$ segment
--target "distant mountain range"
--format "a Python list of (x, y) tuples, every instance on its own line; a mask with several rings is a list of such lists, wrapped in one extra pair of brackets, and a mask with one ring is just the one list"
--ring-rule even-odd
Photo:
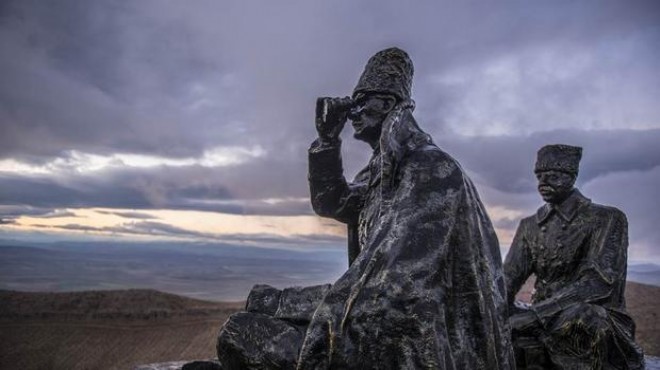
[[(0, 240), (0, 289), (23, 291), (59, 292), (70, 291), (128, 289), (154, 289), (194, 298), (221, 301), (233, 301), (244, 300), (251, 287), (259, 283), (269, 284), (280, 288), (298, 285), (310, 285), (334, 282), (347, 268), (346, 252), (342, 249), (294, 250), (284, 250), (222, 244), (138, 243), (48, 243), (28, 245)], [(660, 266), (648, 263), (630, 265), (628, 269), (628, 281), (660, 286)]]
[[(345, 252), (338, 248), (299, 250), (271, 249), (223, 244), (135, 243), (48, 243), (29, 245), (0, 240), (0, 289), (31, 291), (61, 292), (91, 290), (134, 289), (154, 289), (200, 299), (223, 301), (233, 301), (244, 300), (252, 285), (263, 283), (282, 288), (287, 286), (332, 283), (346, 270), (347, 264)], [(628, 268), (628, 281), (660, 286), (660, 266), (652, 263), (632, 263)]]
[(154, 289), (200, 299), (223, 301), (243, 301), (253, 285), (263, 283), (282, 288), (289, 286), (322, 284), (334, 282), (347, 268), (346, 252), (336, 249), (322, 249), (309, 251), (285, 250), (218, 244), (136, 243), (129, 244), (103, 243), (56, 243), (32, 245), (4, 245), (0, 244), (0, 289), (23, 291), (57, 292), (95, 290), (136, 289)]
[(653, 285), (660, 286), (660, 265), (649, 263), (643, 263), (639, 264), (630, 264), (628, 267), (628, 271), (627, 280), (641, 283)]

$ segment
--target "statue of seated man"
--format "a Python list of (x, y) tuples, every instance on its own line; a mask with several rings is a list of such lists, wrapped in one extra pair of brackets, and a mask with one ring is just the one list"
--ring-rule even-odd
[[(644, 369), (644, 361), (641, 349), (634, 341), (635, 324), (626, 312), (624, 293), (626, 278), (628, 238), (626, 215), (618, 209), (593, 203), (574, 188), (582, 152), (582, 148), (566, 145), (547, 145), (538, 150), (535, 172), (538, 180), (538, 191), (546, 203), (535, 214), (521, 221), (504, 264), (507, 286), (511, 328), (518, 369)], [(516, 294), (531, 274), (537, 276), (531, 306), (515, 301)]]
[[(259, 287), (251, 293), (247, 312), (231, 316), (218, 335), (218, 357), (227, 369), (485, 369), (502, 370), (515, 368), (510, 339), (505, 284), (498, 242), (490, 220), (474, 186), (457, 161), (434, 144), (430, 136), (419, 127), (412, 114), (414, 106), (411, 96), (413, 65), (407, 54), (400, 49), (392, 48), (377, 52), (368, 62), (351, 97), (317, 99), (316, 128), (319, 136), (309, 148), (309, 182), (312, 206), (316, 213), (348, 224), (349, 268), (332, 286), (310, 287), (308, 291), (278, 291), (268, 287)], [(349, 118), (352, 122), (354, 137), (369, 144), (373, 153), (366, 167), (350, 183), (345, 180), (342, 166), (340, 133)], [(297, 298), (309, 293), (310, 299)]]

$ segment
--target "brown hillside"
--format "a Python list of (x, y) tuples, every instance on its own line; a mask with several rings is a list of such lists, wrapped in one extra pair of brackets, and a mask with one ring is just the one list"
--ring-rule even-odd
[(636, 339), (644, 349), (646, 354), (660, 356), (660, 287), (652, 286), (636, 283), (628, 282), (626, 289), (627, 310), (634, 319), (636, 324)]
[(165, 318), (176, 316), (205, 316), (226, 309), (227, 303), (210, 302), (147, 289), (132, 289), (130, 290), (119, 290), (53, 293), (20, 292), (0, 290), (0, 318), (74, 318), (115, 319), (119, 318), (130, 319), (142, 319)]
[(210, 358), (215, 356), (214, 342), (217, 331), (230, 314), (244, 308), (244, 302), (226, 303), (202, 301), (151, 290), (127, 290), (123, 291), (100, 291), (69, 293), (32, 293), (0, 291), (0, 302), (0, 369), (129, 369), (138, 364), (184, 359)]
[[(202, 301), (150, 290), (127, 290), (72, 293), (29, 293), (0, 291), (0, 369), (129, 369), (139, 364), (215, 357), (215, 337), (219, 328), (230, 314), (243, 308), (243, 303), (223, 303)], [(627, 290), (628, 309), (637, 324), (637, 337), (647, 354), (660, 354), (660, 328), (658, 317), (660, 310), (660, 287), (628, 283)], [(521, 295), (529, 294), (530, 285)]]

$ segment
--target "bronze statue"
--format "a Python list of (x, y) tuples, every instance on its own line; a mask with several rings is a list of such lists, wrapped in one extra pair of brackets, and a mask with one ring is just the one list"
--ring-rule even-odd
[[(349, 368), (372, 369), (511, 369), (513, 365), (506, 315), (505, 295), (498, 242), (489, 219), (474, 187), (456, 160), (438, 148), (427, 134), (420, 129), (412, 115), (414, 104), (411, 98), (413, 67), (407, 53), (392, 47), (375, 54), (368, 62), (351, 98), (322, 98), (317, 105), (316, 125), (319, 135), (309, 150), (309, 176), (312, 205), (319, 215), (336, 219), (348, 225), (350, 268), (330, 289), (316, 310), (308, 327), (299, 358), (298, 369)], [(339, 133), (348, 117), (352, 120), (355, 138), (367, 142), (374, 150), (368, 165), (349, 183), (343, 177)]]
[[(309, 184), (313, 208), (321, 216), (334, 218), (348, 225), (350, 267), (333, 285), (309, 288), (310, 299), (299, 299), (270, 287), (257, 286), (248, 299), (248, 312), (232, 315), (219, 334), (218, 355), (224, 367), (248, 369), (514, 369), (514, 362), (507, 317), (506, 293), (498, 242), (490, 220), (472, 183), (456, 160), (438, 148), (413, 118), (414, 103), (411, 99), (413, 65), (407, 54), (400, 49), (390, 48), (377, 53), (369, 60), (351, 97), (318, 99), (316, 113), (316, 126), (319, 136), (309, 148)], [(340, 134), (348, 118), (352, 121), (355, 138), (367, 142), (374, 151), (369, 163), (350, 183), (345, 180), (342, 167)], [(298, 306), (304, 314), (295, 315)]]
[[(644, 361), (641, 349), (634, 341), (635, 323), (626, 312), (624, 294), (626, 275), (628, 238), (626, 215), (618, 209), (593, 203), (575, 188), (582, 148), (565, 145), (547, 145), (539, 150), (535, 169), (539, 192), (546, 203), (535, 214), (521, 221), (504, 265), (511, 316), (510, 320), (518, 369), (644, 369)], [(531, 274), (537, 275), (531, 307), (515, 301), (515, 295)]]

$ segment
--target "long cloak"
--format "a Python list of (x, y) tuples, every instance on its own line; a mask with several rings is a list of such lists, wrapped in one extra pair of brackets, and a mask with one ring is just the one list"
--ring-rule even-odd
[(359, 250), (346, 273), (332, 286), (315, 312), (306, 333), (298, 360), (298, 370), (315, 369), (514, 369), (507, 316), (506, 295), (498, 242), (491, 223), (473, 185), (456, 160), (438, 148), (416, 124), (409, 109), (397, 109), (384, 121), (379, 150), (365, 170), (358, 174), (354, 183), (347, 183), (342, 176), (341, 159), (338, 147), (319, 147), (310, 149), (310, 185), (313, 206), (320, 215), (335, 218), (349, 225), (349, 236), (359, 240)]

